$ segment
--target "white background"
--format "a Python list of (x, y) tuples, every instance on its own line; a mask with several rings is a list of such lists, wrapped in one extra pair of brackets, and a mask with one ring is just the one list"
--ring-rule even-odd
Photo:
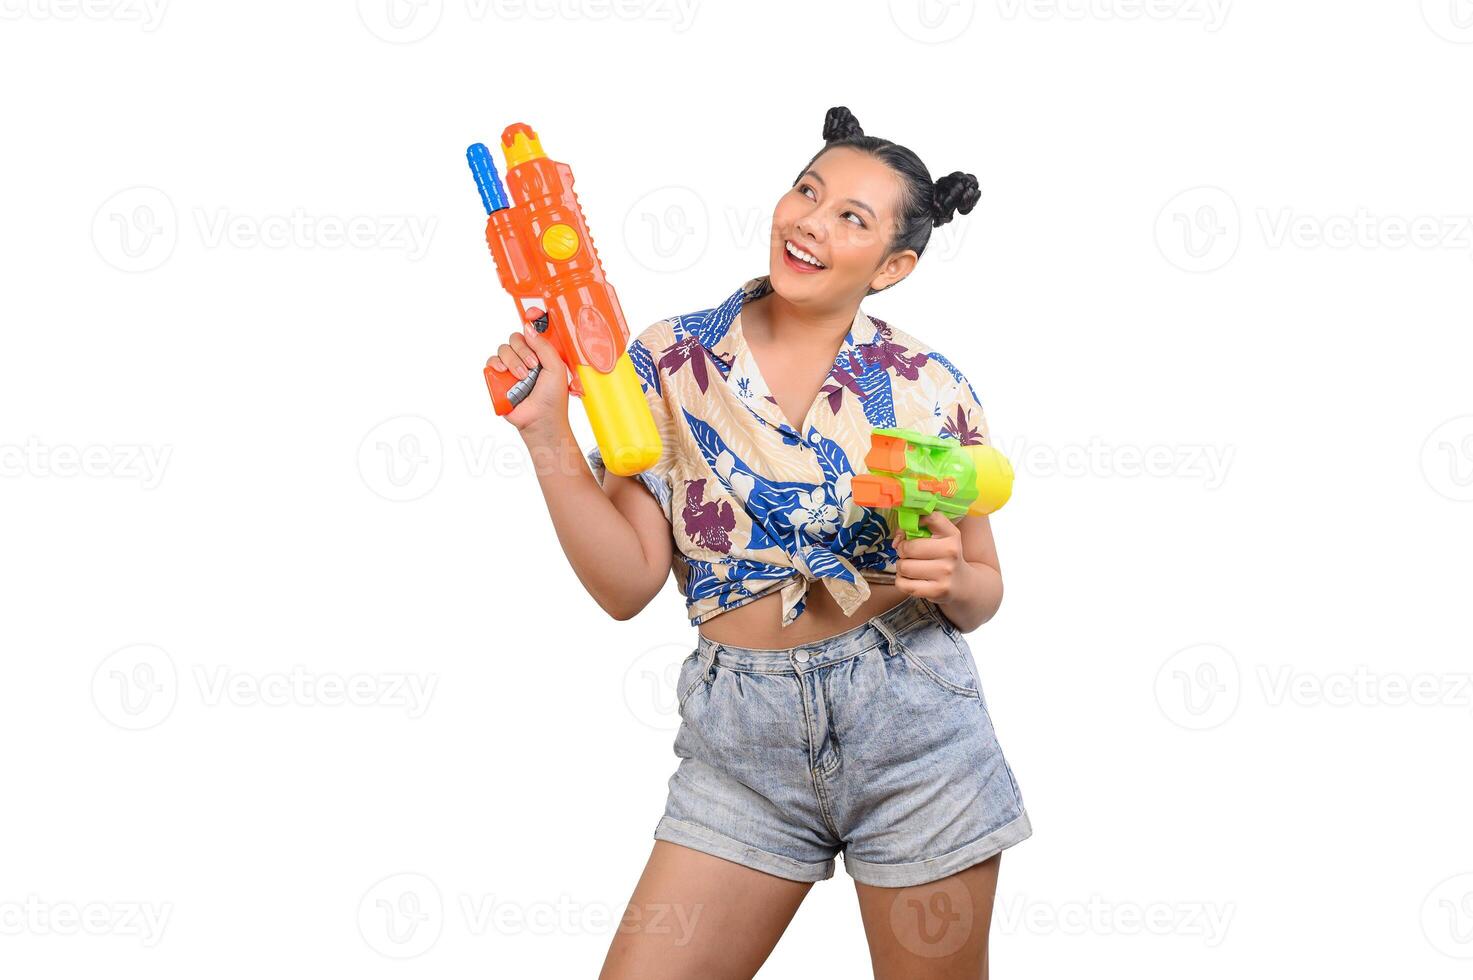
[[(1473, 956), (1469, 551), (1473, 546), (1470, 129), (1473, 11), (1467, 0), (1385, 3), (1092, 0), (824, 4), (433, 0), (326, 4), (0, 0), (0, 276), (0, 600), (6, 613), (0, 705), (0, 973), (13, 977), (402, 976), (594, 977), (649, 849), (674, 759), (673, 671), (696, 641), (673, 584), (633, 622), (611, 622), (582, 591), (562, 556), (516, 433), (492, 414), (479, 371), (517, 321), (494, 276), (463, 148), (523, 119), (568, 163), (632, 328), (716, 303), (766, 267), (766, 218), (819, 139), (826, 108), (847, 104), (868, 131), (912, 146), (938, 175), (960, 168), (980, 177), (983, 203), (939, 232), (912, 280), (865, 308), (945, 350), (975, 384), (1018, 478), (1014, 500), (992, 520), (1007, 588), (1000, 615), (969, 637), (1036, 835), (1004, 856), (992, 944), (996, 977), (1466, 976)], [(762, 976), (869, 976), (854, 892), (841, 866), (810, 894)]]

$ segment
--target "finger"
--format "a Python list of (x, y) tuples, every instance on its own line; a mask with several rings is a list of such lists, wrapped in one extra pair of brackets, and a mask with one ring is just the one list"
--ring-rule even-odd
[(498, 356), (493, 355), (487, 359), (486, 366), (499, 373), (506, 370), (505, 365)]
[(932, 559), (949, 558), (961, 555), (960, 541), (956, 538), (948, 538), (935, 535), (927, 538), (919, 538), (910, 540), (906, 544), (905, 556), (920, 559)]
[(513, 334), (508, 341), (509, 345), (522, 360), (528, 370), (535, 367), (539, 366), (540, 362), (537, 355), (529, 345), (527, 340), (522, 334)]
[(509, 344), (503, 344), (498, 351), (498, 355), (505, 366), (502, 370), (509, 370), (519, 379), (524, 378), (529, 371), (520, 358)]
[(548, 352), (551, 356), (556, 356), (556, 349), (552, 344), (545, 332), (540, 332), (532, 321), (533, 317), (525, 323), (521, 332), (534, 351), (541, 355)]
[(942, 513), (937, 511), (933, 511), (923, 516), (922, 521), (925, 527), (936, 537), (952, 537), (960, 535), (960, 531), (952, 521)]
[(925, 580), (914, 579), (897, 574), (895, 585), (908, 594), (934, 600), (942, 598), (944, 589), (941, 585)]
[(932, 582), (943, 581), (950, 573), (953, 564), (947, 560), (929, 559), (903, 558), (897, 561), (896, 573), (912, 580)]

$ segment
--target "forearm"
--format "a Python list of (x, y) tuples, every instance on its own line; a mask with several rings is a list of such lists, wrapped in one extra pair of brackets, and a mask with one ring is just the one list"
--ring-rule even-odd
[(962, 561), (958, 567), (959, 581), (953, 585), (951, 598), (936, 603), (950, 621), (963, 633), (971, 632), (991, 619), (996, 613), (1002, 601), (1003, 587), (1001, 575), (998, 569), (981, 562)]
[(654, 574), (668, 575), (668, 569), (651, 570), (635, 529), (604, 492), (592, 472), (565, 420), (545, 430), (522, 433), (558, 539), (573, 570), (587, 591), (609, 615), (622, 619), (633, 615), (649, 601), (648, 583)]

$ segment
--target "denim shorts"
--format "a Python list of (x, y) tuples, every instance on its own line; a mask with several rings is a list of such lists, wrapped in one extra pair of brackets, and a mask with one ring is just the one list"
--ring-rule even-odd
[(858, 627), (821, 641), (785, 650), (762, 650), (723, 644), (703, 637), (681, 667), (676, 691), (681, 722), (673, 747), (679, 762), (654, 836), (787, 879), (812, 882), (833, 876), (835, 856), (842, 852), (846, 871), (857, 883), (901, 888), (933, 881), (972, 866), (1029, 837), (1032, 830), (1015, 779), (1000, 749), (979, 684), (975, 661), (962, 633), (930, 601), (913, 596)]

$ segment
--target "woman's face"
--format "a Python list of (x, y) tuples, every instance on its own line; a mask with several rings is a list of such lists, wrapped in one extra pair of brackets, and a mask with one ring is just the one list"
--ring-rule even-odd
[[(900, 177), (877, 158), (846, 146), (823, 152), (777, 204), (773, 214), (769, 277), (774, 290), (788, 302), (818, 309), (838, 309), (862, 299), (869, 288), (881, 289), (900, 280), (913, 269), (918, 256), (912, 249), (888, 255), (886, 246), (895, 237), (902, 186)], [(818, 264), (792, 254), (795, 248)]]

